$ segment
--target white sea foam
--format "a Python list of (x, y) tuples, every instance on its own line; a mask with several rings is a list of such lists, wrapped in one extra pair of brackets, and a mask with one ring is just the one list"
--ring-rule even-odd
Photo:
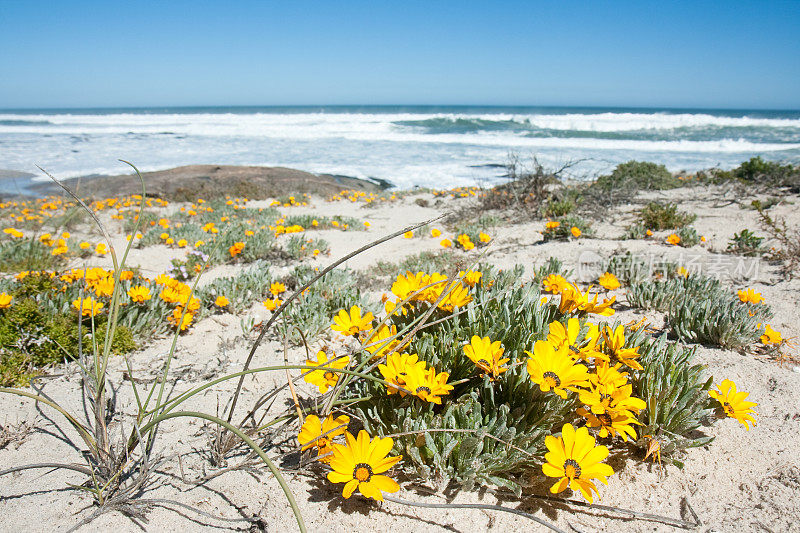
[(383, 178), (405, 187), (415, 185), (446, 186), (499, 178), (497, 168), (473, 166), (485, 163), (503, 163), (509, 152), (536, 153), (545, 163), (586, 158), (580, 172), (603, 172), (620, 162), (632, 159), (659, 161), (674, 170), (692, 170), (717, 165), (730, 167), (758, 153), (777, 159), (797, 159), (800, 154), (800, 119), (795, 115), (758, 117), (695, 113), (606, 112), (596, 113), (526, 113), (328, 112), (179, 113), (112, 113), (108, 114), (0, 113), (0, 168), (35, 171), (34, 164), (41, 164), (61, 177), (124, 173), (127, 169), (115, 161), (120, 157), (137, 162), (145, 171), (197, 163), (283, 165), (311, 171)]

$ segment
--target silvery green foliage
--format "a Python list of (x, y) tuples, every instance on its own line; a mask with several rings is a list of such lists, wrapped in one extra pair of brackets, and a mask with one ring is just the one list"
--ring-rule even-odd
[[(406, 467), (423, 479), (437, 480), (441, 488), (451, 481), (466, 487), (483, 484), (497, 485), (521, 493), (520, 476), (525, 469), (540, 462), (545, 451), (544, 437), (559, 429), (574, 407), (573, 399), (563, 400), (553, 393), (543, 393), (528, 377), (525, 363), (535, 341), (546, 337), (548, 324), (556, 318), (557, 309), (555, 305), (541, 303), (539, 290), (535, 284), (519, 286), (523, 268), (498, 274), (490, 268), (479, 268), (484, 274), (483, 283), (475, 289), (475, 300), (467, 306), (467, 312), (420, 331), (407, 349), (438, 371), (450, 372), (448, 382), (461, 382), (445, 397), (442, 407), (409, 396), (387, 395), (384, 386), (365, 379), (354, 383), (348, 393), (351, 397), (372, 396), (369, 401), (356, 404), (355, 409), (370, 435), (385, 435), (412, 432), (395, 438), (395, 451), (404, 455)], [(462, 350), (474, 335), (499, 340), (505, 349), (504, 356), (510, 358), (509, 369), (494, 381), (482, 376)], [(411, 321), (415, 315), (413, 311), (397, 321), (398, 331)], [(436, 311), (432, 318), (440, 318), (450, 315)], [(438, 429), (456, 430), (452, 431), (428, 431)]]
[(771, 316), (766, 305), (751, 306), (729, 298), (722, 297), (708, 300), (686, 300), (671, 309), (667, 316), (667, 322), (673, 329), (679, 339), (733, 349), (741, 348), (757, 341), (764, 329), (758, 325)]
[[(288, 332), (290, 341), (294, 343), (301, 343), (302, 339), (294, 328), (298, 328), (308, 340), (319, 335), (330, 327), (334, 315), (341, 309), (350, 310), (353, 305), (359, 306), (364, 314), (369, 311), (377, 312), (377, 305), (370, 303), (362, 293), (357, 276), (350, 270), (333, 270), (312, 285), (285, 310), (284, 317), (291, 328)], [(298, 266), (293, 271), (287, 286), (288, 292), (281, 296), (283, 300), (294, 290), (306, 283), (316, 272), (310, 266)]]
[(534, 267), (534, 279), (541, 282), (543, 280), (548, 276), (552, 274), (557, 274), (569, 279), (574, 272), (570, 269), (565, 269), (562, 261), (552, 256), (542, 264)]
[(610, 257), (608, 262), (605, 267), (605, 271), (609, 272), (615, 275), (621, 283), (629, 285), (637, 284), (649, 279), (655, 274), (669, 277), (674, 275), (678, 264), (667, 261), (654, 262), (645, 260), (643, 257), (627, 252), (624, 254), (616, 254)]
[(628, 292), (628, 301), (632, 306), (660, 311), (666, 313), (666, 320), (676, 336), (683, 340), (729, 348), (740, 348), (756, 341), (761, 333), (761, 328), (757, 325), (772, 316), (769, 307), (765, 305), (751, 305), (742, 303), (732, 291), (724, 289), (718, 280), (703, 275), (695, 275), (685, 278), (680, 277), (664, 281), (646, 281), (632, 285)]
[(699, 243), (700, 243), (700, 237), (696, 230), (693, 226), (687, 226), (678, 230), (676, 233), (680, 238), (680, 245), (684, 247), (691, 247)]
[(638, 348), (642, 355), (638, 360), (645, 369), (636, 372), (632, 380), (633, 395), (642, 399), (647, 403), (647, 408), (640, 413), (638, 418), (644, 425), (637, 428), (639, 445), (646, 446), (644, 435), (649, 435), (661, 442), (661, 456), (671, 455), (689, 448), (707, 444), (714, 439), (698, 431), (702, 426), (708, 424), (713, 414), (713, 403), (708, 395), (713, 378), (704, 378), (705, 365), (691, 365), (697, 347), (687, 348), (675, 343), (668, 343), (665, 335), (656, 340), (646, 339)]
[(272, 279), (269, 265), (264, 261), (256, 261), (251, 266), (243, 269), (234, 276), (218, 278), (197, 290), (197, 297), (208, 304), (212, 304), (217, 296), (226, 296), (230, 302), (227, 308), (230, 312), (237, 313), (249, 308), (255, 301), (259, 301), (265, 298), (269, 292)]

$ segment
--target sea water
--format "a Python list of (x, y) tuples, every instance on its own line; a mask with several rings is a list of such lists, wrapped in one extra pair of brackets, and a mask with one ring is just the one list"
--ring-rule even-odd
[(230, 107), (103, 109), (0, 110), (0, 169), (28, 172), (41, 176), (36, 164), (60, 178), (129, 173), (129, 169), (117, 159), (127, 159), (145, 171), (191, 164), (217, 164), (283, 166), (312, 172), (384, 179), (403, 189), (415, 186), (443, 188), (466, 185), (490, 185), (504, 179), (502, 165), (515, 153), (523, 162), (535, 156), (544, 166), (557, 167), (573, 162), (568, 174), (574, 178), (589, 178), (608, 172), (618, 164), (632, 159), (662, 163), (673, 171), (692, 171), (712, 167), (731, 168), (756, 155), (775, 161), (800, 162), (800, 111), (519, 107), (417, 106), (306, 106), (302, 107)]

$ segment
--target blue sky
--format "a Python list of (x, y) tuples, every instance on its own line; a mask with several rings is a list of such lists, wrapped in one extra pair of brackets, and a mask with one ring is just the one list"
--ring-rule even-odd
[(800, 109), (800, 2), (565, 1), (475, 2), (400, 1), (388, 2), (203, 2), (95, 2), (91, 1), (53, 2), (0, 0), (0, 108), (204, 105), (397, 104), (568, 105)]

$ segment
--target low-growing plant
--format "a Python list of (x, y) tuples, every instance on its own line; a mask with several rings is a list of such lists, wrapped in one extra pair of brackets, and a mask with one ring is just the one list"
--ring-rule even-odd
[(234, 313), (240, 312), (248, 308), (255, 302), (261, 301), (270, 294), (270, 286), (272, 279), (269, 263), (262, 261), (256, 261), (233, 276), (218, 278), (198, 289), (197, 297), (211, 305), (216, 301), (217, 297), (222, 296), (226, 298), (228, 302), (224, 309)]
[(0, 242), (0, 271), (9, 272), (52, 270), (63, 264), (65, 260), (60, 256), (54, 256), (51, 249), (39, 241), (35, 236), (12, 241)]
[(768, 256), (783, 263), (783, 272), (784, 276), (790, 279), (796, 275), (800, 264), (800, 231), (795, 227), (790, 227), (783, 218), (770, 216), (764, 209), (759, 207), (758, 210), (761, 227), (776, 244), (776, 246), (771, 247)]
[(546, 242), (553, 240), (567, 240), (571, 238), (589, 238), (593, 236), (592, 225), (591, 221), (576, 215), (569, 215), (556, 220), (548, 222), (543, 233), (543, 240)]
[(708, 394), (713, 378), (704, 378), (705, 366), (691, 363), (697, 348), (686, 348), (674, 343), (667, 343), (666, 335), (655, 340), (649, 339), (642, 343), (640, 362), (644, 368), (632, 381), (634, 395), (643, 399), (648, 407), (639, 415), (643, 425), (637, 429), (640, 436), (638, 444), (649, 450), (655, 441), (660, 456), (667, 456), (679, 467), (684, 466), (674, 457), (689, 448), (706, 445), (714, 439), (699, 432), (701, 426), (710, 424), (714, 413), (712, 401)]
[(633, 186), (638, 189), (649, 190), (657, 190), (674, 188), (681, 185), (680, 181), (661, 164), (636, 161), (632, 160), (618, 165), (610, 175), (599, 177), (596, 182), (597, 186), (604, 189), (624, 188)]
[(764, 252), (763, 245), (764, 238), (756, 235), (748, 229), (744, 229), (739, 233), (734, 233), (733, 237), (729, 240), (727, 247), (727, 252), (734, 254), (748, 256), (759, 256)]
[(691, 214), (679, 211), (677, 205), (673, 203), (650, 202), (639, 212), (639, 219), (641, 223), (645, 228), (657, 231), (661, 230), (682, 228), (690, 224), (696, 219), (696, 215)]
[(685, 226), (676, 231), (675, 235), (676, 233), (680, 239), (679, 245), (683, 247), (691, 247), (699, 244), (702, 240), (700, 236), (696, 230), (693, 226)]

